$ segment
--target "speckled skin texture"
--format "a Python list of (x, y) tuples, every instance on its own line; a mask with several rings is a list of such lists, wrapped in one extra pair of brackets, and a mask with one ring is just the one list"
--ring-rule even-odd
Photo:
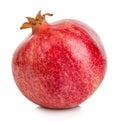
[(37, 104), (49, 108), (71, 108), (76, 106), (84, 101), (93, 94), (93, 93), (98, 87), (102, 81), (104, 77), (106, 70), (106, 57), (104, 49), (97, 34), (89, 27), (83, 23), (75, 20), (71, 20), (62, 20), (51, 24), (44, 28), (44, 24), (37, 27), (33, 31), (31, 35), (26, 39), (22, 43), (16, 50), (13, 56), (12, 65), (12, 69), (14, 78), (17, 85), (20, 90), (28, 99)]

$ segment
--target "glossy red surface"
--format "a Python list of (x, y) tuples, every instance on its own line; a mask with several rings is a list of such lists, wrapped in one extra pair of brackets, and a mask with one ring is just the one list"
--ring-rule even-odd
[(106, 57), (103, 45), (101, 43), (100, 39), (96, 33), (90, 27), (79, 21), (66, 19), (67, 20), (62, 20), (44, 27), (44, 25), (39, 25), (33, 29), (32, 33), (16, 50), (13, 56), (12, 65), (12, 69), (15, 81), (18, 87), (24, 95), (30, 100), (39, 105), (50, 108), (69, 108), (74, 107), (86, 100), (90, 96), (91, 96), (98, 87), (102, 81), (104, 77), (106, 70), (107, 60), (106, 62)]

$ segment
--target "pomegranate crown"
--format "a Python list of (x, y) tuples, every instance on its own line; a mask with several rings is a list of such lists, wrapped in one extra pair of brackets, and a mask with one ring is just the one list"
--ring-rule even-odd
[(54, 15), (50, 13), (46, 13), (42, 15), (41, 16), (41, 11), (39, 11), (36, 16), (35, 18), (30, 17), (26, 17), (28, 21), (28, 22), (23, 23), (23, 24), (20, 29), (32, 28), (32, 27), (37, 25), (38, 24), (42, 24), (43, 20), (45, 20), (45, 16), (50, 16)]

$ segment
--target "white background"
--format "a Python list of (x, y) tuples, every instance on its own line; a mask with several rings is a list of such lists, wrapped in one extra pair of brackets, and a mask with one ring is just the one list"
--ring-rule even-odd
[[(0, 3), (0, 122), (120, 122), (120, 5), (119, 0), (26, 0), (22, 1), (22, 0), (16, 1), (18, 0), (1, 0)], [(34, 104), (28, 100), (21, 94), (16, 85), (13, 79), (11, 69), (11, 61), (13, 53), (16, 48), (19, 44), (31, 31), (31, 29), (24, 30), (20, 31), (19, 29), (22, 23), (26, 21), (25, 17), (28, 16), (34, 17), (39, 10), (42, 10), (42, 13), (49, 12), (55, 15), (52, 17), (47, 17), (47, 21), (50, 22), (56, 21), (60, 19), (70, 18), (80, 20), (89, 25), (98, 33), (101, 38), (105, 48), (107, 55), (108, 61), (108, 65), (107, 72), (105, 78), (103, 82), (96, 92), (86, 101), (76, 108), (64, 110), (55, 110), (45, 109), (38, 106)]]

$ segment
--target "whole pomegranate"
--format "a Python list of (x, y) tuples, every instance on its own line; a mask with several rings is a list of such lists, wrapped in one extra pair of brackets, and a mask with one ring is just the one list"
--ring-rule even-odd
[(91, 96), (101, 83), (105, 75), (107, 62), (106, 57), (105, 51), (98, 36), (95, 31), (85, 24), (79, 21), (70, 19), (66, 19), (62, 20), (49, 24), (45, 21), (45, 16), (52, 16), (52, 14), (48, 13), (41, 15), (41, 12), (39, 11), (35, 18), (27, 17), (28, 21), (23, 24), (21, 29), (32, 27), (32, 32), (25, 40), (16, 50), (13, 55), (12, 66), (13, 75), (16, 83), (18, 87), (25, 97), (26, 97), (33, 102), (41, 106), (49, 108), (71, 108), (77, 106)]

